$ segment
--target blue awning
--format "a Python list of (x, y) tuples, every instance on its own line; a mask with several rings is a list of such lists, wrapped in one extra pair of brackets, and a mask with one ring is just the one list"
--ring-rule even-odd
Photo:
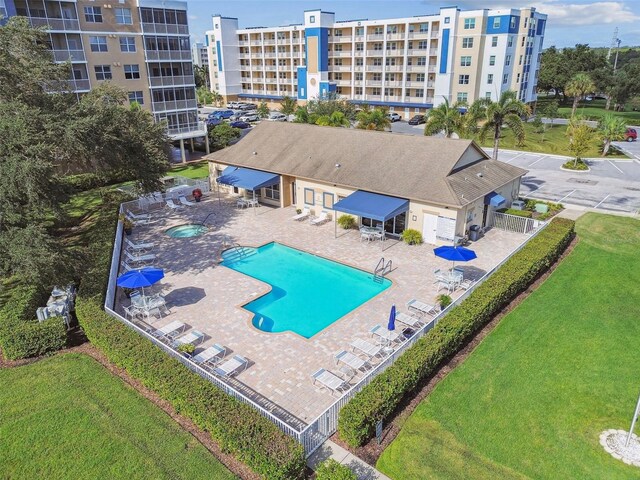
[(334, 204), (334, 210), (335, 210), (361, 217), (375, 219), (383, 222), (409, 210), (409, 201), (405, 199), (367, 192), (358, 190), (347, 197)]
[(484, 201), (485, 205), (489, 205), (495, 207), (499, 207), (506, 203), (506, 199), (504, 197), (499, 194), (495, 192), (488, 193), (485, 197)]
[(251, 169), (232, 166), (229, 166), (224, 169), (221, 176), (217, 178), (217, 182), (221, 184), (228, 185), (249, 190), (256, 190), (261, 188), (279, 184), (280, 178), (278, 174)]

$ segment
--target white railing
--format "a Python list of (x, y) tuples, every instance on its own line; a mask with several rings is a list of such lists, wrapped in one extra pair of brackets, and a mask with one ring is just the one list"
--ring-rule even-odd
[(187, 50), (186, 51), (176, 50), (145, 50), (146, 57), (147, 61), (157, 61), (161, 60), (168, 61), (174, 60), (175, 61), (190, 61), (192, 58), (191, 51)]
[(528, 234), (540, 228), (545, 222), (540, 221), (535, 219), (497, 212), (493, 212), (489, 219), (492, 226), (499, 229), (519, 233)]

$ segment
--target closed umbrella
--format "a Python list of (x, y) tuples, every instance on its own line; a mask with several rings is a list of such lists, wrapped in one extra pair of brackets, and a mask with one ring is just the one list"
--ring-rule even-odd
[(144, 268), (133, 270), (123, 274), (117, 278), (117, 285), (123, 288), (141, 288), (143, 300), (144, 303), (144, 288), (152, 285), (161, 280), (164, 276), (163, 270), (155, 267), (144, 267)]
[(464, 262), (472, 260), (478, 257), (473, 250), (463, 247), (446, 246), (442, 246), (434, 249), (434, 254), (438, 257), (451, 261), (455, 264), (456, 261), (460, 262)]
[(395, 330), (396, 310), (395, 303), (391, 308), (388, 324), (387, 328), (390, 332), (391, 331)]

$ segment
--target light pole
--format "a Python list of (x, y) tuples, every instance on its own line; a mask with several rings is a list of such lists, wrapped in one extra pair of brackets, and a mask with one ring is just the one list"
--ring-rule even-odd
[(640, 412), (640, 394), (638, 398), (638, 399), (632, 420), (629, 432), (628, 433), (625, 444), (625, 447), (628, 447), (632, 437), (633, 432), (638, 415)]
[(617, 63), (618, 59), (619, 49), (621, 42), (621, 41), (618, 37), (616, 40), (616, 52), (615, 57), (613, 70), (614, 74), (615, 74), (617, 67)]

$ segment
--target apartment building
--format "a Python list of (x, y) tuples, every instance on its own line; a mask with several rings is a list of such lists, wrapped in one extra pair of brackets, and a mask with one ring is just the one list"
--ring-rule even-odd
[(336, 21), (334, 13), (317, 10), (304, 11), (304, 23), (277, 27), (238, 28), (238, 18), (213, 15), (213, 29), (206, 32), (209, 49), (209, 66), (211, 86), (229, 100), (239, 99), (277, 101), (286, 95), (297, 98), (300, 103), (333, 92), (353, 102), (386, 107), (407, 117), (417, 113), (422, 113), (447, 99), (451, 102), (462, 101), (470, 103), (481, 97), (497, 99), (504, 90), (516, 90), (521, 101), (532, 102), (536, 100), (536, 87), (547, 15), (536, 12), (535, 8), (463, 11), (455, 7), (442, 7), (437, 14), (393, 19)]
[(185, 158), (184, 140), (205, 136), (207, 132), (205, 124), (198, 121), (196, 96), (187, 15), (187, 3), (178, 1), (148, 0), (105, 0), (98, 2), (90, 0), (0, 0), (0, 13), (4, 7), (7, 17), (15, 15), (27, 17), (33, 27), (46, 27), (54, 60), (58, 62), (71, 62), (72, 75), (68, 87), (77, 94), (85, 93), (106, 80), (127, 89), (130, 102), (136, 102), (152, 113), (156, 121), (166, 121), (169, 137), (180, 142), (183, 159)]
[(193, 64), (199, 67), (208, 66), (208, 50), (206, 45), (201, 42), (195, 42), (192, 46), (192, 56)]

